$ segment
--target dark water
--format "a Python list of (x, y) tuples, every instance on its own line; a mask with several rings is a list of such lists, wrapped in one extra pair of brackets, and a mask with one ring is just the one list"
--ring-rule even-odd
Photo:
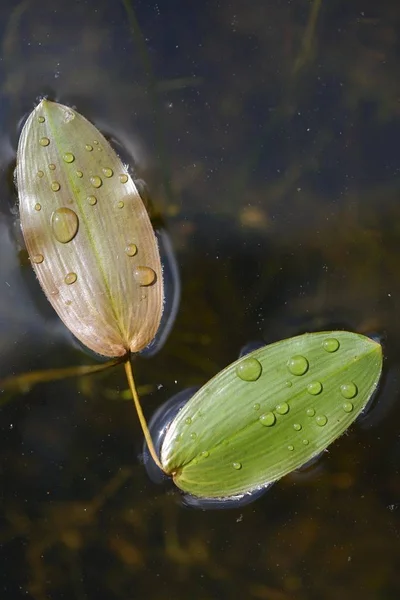
[(202, 383), (236, 357), (242, 345), (252, 340), (273, 341), (309, 330), (339, 327), (383, 336), (386, 361), (383, 385), (375, 408), (334, 445), (309, 472), (287, 476), (257, 502), (239, 510), (201, 512), (182, 508), (176, 495), (150, 482), (140, 461), (142, 437), (131, 403), (123, 400), (126, 385), (122, 369), (79, 380), (45, 384), (10, 399), (1, 410), (1, 544), (0, 596), (5, 599), (172, 599), (365, 600), (394, 600), (400, 595), (400, 439), (399, 435), (400, 161), (400, 6), (395, 2), (322, 1), (133, 1), (134, 27), (130, 27), (126, 5), (115, 0), (27, 0), (19, 3), (1, 2), (0, 109), (1, 198), (0, 207), (0, 377), (33, 369), (89, 363), (45, 300), (18, 241), (11, 175), (21, 121), (44, 93), (76, 108), (104, 131), (120, 140), (148, 185), (175, 248), (182, 279), (181, 308), (169, 341), (158, 355), (134, 363), (147, 415), (179, 389)]

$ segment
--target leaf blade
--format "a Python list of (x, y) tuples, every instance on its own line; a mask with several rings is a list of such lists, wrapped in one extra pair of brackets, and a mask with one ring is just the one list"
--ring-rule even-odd
[[(376, 387), (382, 368), (381, 346), (368, 338), (347, 332), (320, 332), (282, 341), (256, 351), (232, 364), (201, 388), (177, 416), (168, 430), (161, 451), (161, 461), (167, 472), (172, 473), (177, 486), (194, 495), (205, 497), (221, 497), (240, 494), (259, 488), (299, 467), (320, 452), (344, 432), (362, 411)], [(236, 374), (237, 367), (250, 358), (255, 358), (262, 364), (262, 375), (255, 381), (242, 381)], [(287, 362), (292, 356), (307, 357), (309, 368), (302, 376), (294, 375), (288, 370)], [(340, 386), (347, 383), (356, 383), (358, 393), (351, 399), (344, 397)], [(326, 338), (339, 340), (339, 349), (331, 354), (323, 349), (323, 343)], [(317, 381), (321, 382), (322, 390), (319, 394), (310, 394), (306, 387)], [(267, 427), (260, 419), (264, 414), (275, 421)], [(284, 402), (289, 408), (280, 414), (277, 405), (285, 410)]]
[[(22, 230), (33, 268), (48, 299), (60, 317), (75, 336), (93, 351), (106, 356), (120, 356), (143, 349), (154, 337), (160, 322), (163, 306), (163, 286), (161, 264), (156, 239), (148, 215), (134, 183), (119, 158), (101, 133), (80, 114), (63, 105), (43, 100), (29, 116), (21, 134), (17, 156), (17, 179)], [(68, 209), (77, 215), (78, 227), (76, 234), (66, 244), (54, 235), (53, 215), (60, 209)], [(148, 269), (147, 274), (154, 273), (154, 282), (144, 285), (142, 268)], [(126, 251), (134, 245), (138, 248), (135, 253)]]

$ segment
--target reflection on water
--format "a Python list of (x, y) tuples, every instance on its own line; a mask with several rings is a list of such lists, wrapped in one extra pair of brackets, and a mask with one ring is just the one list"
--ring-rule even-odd
[(134, 163), (135, 176), (145, 179), (177, 253), (182, 283), (182, 299), (177, 322), (161, 352), (134, 365), (148, 415), (179, 389), (202, 383), (231, 361), (249, 340), (271, 341), (310, 330), (342, 327), (384, 335), (387, 377), (377, 418), (356, 425), (326, 453), (311, 476), (288, 476), (256, 503), (235, 511), (205, 512), (183, 509), (174, 497), (150, 481), (140, 460), (142, 440), (132, 405), (125, 398), (124, 375), (118, 368), (80, 380), (42, 385), (8, 403), (1, 411), (2, 559), (1, 589), (5, 598), (182, 598), (327, 599), (397, 599), (400, 589), (398, 572), (400, 495), (398, 425), (399, 279), (399, 46), (400, 8), (394, 3), (255, 0), (250, 4), (234, 0), (207, 3), (132, 1), (137, 23), (129, 20), (126, 0), (1, 2), (0, 121), (2, 192), (0, 199), (0, 376), (29, 369), (89, 363), (47, 304), (15, 239), (12, 169), (20, 123), (42, 94), (73, 106), (121, 144)]

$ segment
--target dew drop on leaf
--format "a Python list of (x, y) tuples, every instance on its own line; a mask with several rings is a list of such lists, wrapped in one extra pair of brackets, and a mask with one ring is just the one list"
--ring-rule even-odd
[(252, 357), (243, 359), (236, 367), (236, 373), (242, 380), (247, 381), (256, 381), (260, 376), (262, 372), (262, 366), (260, 362)]
[(349, 399), (353, 398), (357, 395), (358, 389), (357, 391), (357, 387), (353, 382), (349, 382), (340, 386), (340, 391), (343, 397), (347, 399)]
[(309, 367), (308, 361), (305, 357), (300, 355), (297, 355), (290, 358), (287, 364), (288, 369), (293, 375), (300, 376), (306, 373)]
[(78, 231), (79, 221), (77, 214), (71, 209), (63, 207), (54, 211), (51, 217), (51, 223), (54, 236), (60, 243), (67, 243), (73, 239)]

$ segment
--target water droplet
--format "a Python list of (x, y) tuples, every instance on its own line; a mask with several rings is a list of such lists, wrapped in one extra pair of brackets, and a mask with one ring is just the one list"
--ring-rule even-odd
[(105, 176), (105, 177), (109, 178), (113, 176), (113, 170), (110, 168), (106, 168), (108, 167), (104, 168), (103, 167), (102, 171)]
[(40, 169), (37, 173), (37, 175), (40, 179), (41, 178), (44, 176), (44, 172), (41, 170)]
[(260, 409), (260, 405), (259, 403), (255, 403), (253, 406), (253, 408), (256, 412), (257, 411)]
[(51, 163), (47, 166), (49, 166), (49, 169), (54, 171), (56, 169), (56, 165), (53, 163)]
[(307, 392), (312, 395), (316, 395), (320, 394), (323, 388), (322, 384), (318, 381), (315, 381), (308, 384), (307, 388)]
[(39, 141), (39, 144), (44, 147), (48, 146), (50, 143), (50, 142), (49, 138), (45, 137), (41, 137)]
[(51, 217), (51, 223), (54, 235), (57, 240), (62, 243), (67, 243), (73, 239), (78, 231), (79, 221), (77, 214), (72, 209), (63, 207), (54, 211)]
[(236, 462), (232, 463), (233, 468), (237, 470), (240, 470), (242, 468), (242, 464), (239, 462)]
[(90, 176), (90, 181), (93, 187), (98, 188), (100, 188), (102, 184), (102, 181), (100, 177), (98, 176), (92, 176), (91, 178)]
[(77, 278), (77, 274), (73, 272), (71, 272), (67, 274), (64, 280), (67, 285), (70, 285), (76, 282)]
[(343, 403), (343, 410), (348, 413), (352, 412), (354, 408), (353, 404), (350, 402), (347, 402)]
[(97, 198), (95, 196), (91, 195), (87, 197), (87, 202), (92, 206), (94, 206), (97, 202)]
[(90, 152), (93, 151), (93, 146), (89, 144), (86, 144), (85, 147), (86, 151)]
[(205, 451), (201, 452), (200, 456), (204, 458), (205, 458), (209, 457), (209, 453), (208, 451)]
[(302, 442), (304, 445), (308, 445), (309, 444), (309, 440), (307, 439), (303, 439)]
[(315, 409), (311, 408), (308, 408), (306, 411), (307, 416), (312, 417), (315, 415)]
[(305, 357), (300, 355), (297, 355), (290, 358), (287, 364), (289, 371), (294, 375), (300, 376), (306, 373), (309, 367), (308, 361)]
[(118, 201), (116, 205), (117, 208), (122, 209), (124, 206), (124, 202), (122, 201)]
[(276, 421), (276, 417), (275, 417), (274, 413), (270, 412), (264, 414), (259, 417), (259, 422), (260, 420), (261, 424), (267, 427), (273, 426)]
[(128, 244), (125, 249), (125, 253), (130, 257), (132, 257), (136, 255), (138, 250), (136, 245), (134, 244)]
[(128, 182), (128, 176), (125, 174), (121, 174), (119, 177), (120, 182), (124, 184)]
[(41, 205), (40, 203), (36, 203), (34, 207), (36, 211), (40, 211), (41, 209)]
[(357, 394), (358, 392), (357, 387), (353, 382), (349, 382), (340, 386), (340, 391), (343, 397), (347, 399), (349, 399), (354, 398)]
[(290, 451), (293, 451), (294, 450), (294, 446), (292, 445), (288, 445), (287, 449)]
[(193, 441), (194, 440), (197, 438), (197, 434), (196, 432), (192, 432), (190, 435), (190, 437)]
[(336, 352), (339, 348), (340, 344), (338, 340), (335, 338), (326, 338), (323, 343), (323, 347), (326, 352), (331, 352), (329, 353)]
[(133, 274), (134, 278), (140, 286), (148, 286), (152, 284), (156, 281), (156, 274), (154, 270), (149, 267), (143, 266), (139, 266), (134, 269)]
[(100, 143), (96, 140), (94, 140), (93, 143), (94, 145), (98, 145)]
[(251, 357), (242, 359), (236, 367), (236, 373), (242, 380), (250, 382), (251, 381), (256, 381), (260, 376), (262, 372), (262, 365), (256, 358)]
[(74, 162), (75, 158), (75, 157), (71, 152), (67, 152), (63, 155), (63, 159), (66, 163), (70, 163)]
[(192, 421), (191, 417), (187, 417), (185, 420), (185, 422), (188, 426), (189, 425), (193, 422)]
[(288, 413), (290, 409), (289, 405), (285, 402), (281, 402), (283, 403), (278, 404), (275, 409), (278, 414), (283, 415)]
[(289, 388), (293, 386), (291, 385), (293, 385), (291, 381), (286, 381), (285, 384), (286, 387)]
[(302, 425), (298, 423), (297, 423), (293, 424), (293, 426), (294, 430), (299, 431), (302, 429)]
[(55, 192), (59, 191), (60, 189), (60, 184), (57, 182), (55, 181), (51, 183), (51, 189)]
[(76, 171), (76, 175), (78, 178), (82, 178), (83, 176), (83, 172), (79, 170)]
[(45, 122), (45, 118), (43, 116), (39, 116), (38, 118), (38, 122), (40, 123), (44, 123)]
[(325, 426), (327, 422), (327, 417), (324, 415), (318, 415), (315, 420), (317, 425), (321, 427)]
[(32, 262), (39, 264), (43, 262), (44, 260), (44, 256), (41, 254), (37, 254), (32, 256)]

